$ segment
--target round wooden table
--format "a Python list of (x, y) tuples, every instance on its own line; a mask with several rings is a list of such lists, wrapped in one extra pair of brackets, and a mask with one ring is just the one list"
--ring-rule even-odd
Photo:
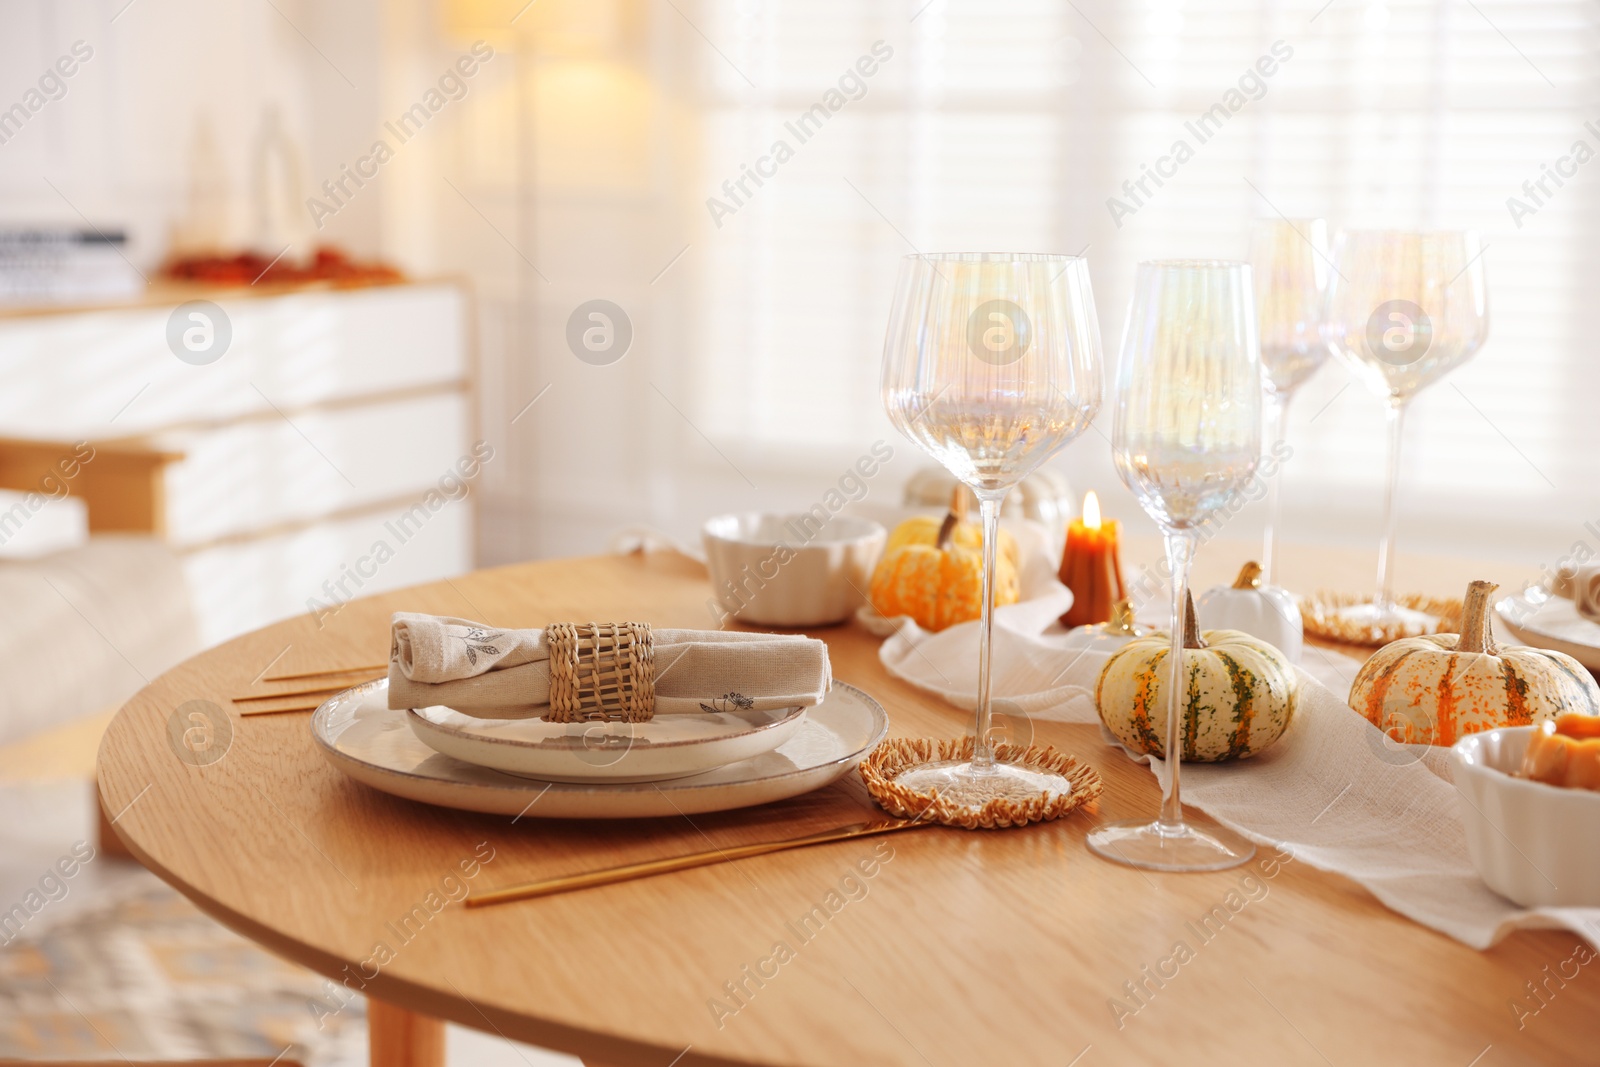
[[(706, 627), (709, 587), (701, 565), (672, 552), (522, 564), (351, 603), (324, 623), (300, 616), (224, 644), (161, 676), (120, 711), (105, 738), (98, 767), (104, 807), (135, 856), (228, 927), (373, 999), (374, 1064), (439, 1062), (438, 1018), (625, 1067), (707, 1064), (1057, 1067), (1173, 1063), (1476, 1065), (1597, 1062), (1600, 970), (1551, 981), (1579, 942), (1571, 933), (1518, 933), (1487, 953), (1474, 951), (1392, 913), (1354, 883), (1263, 852), (1249, 868), (1212, 874), (1152, 875), (1096, 859), (1083, 845), (1092, 812), (1025, 830), (977, 833), (944, 828), (802, 850), (555, 897), (470, 911), (447, 899), (461, 882), (477, 890), (625, 862), (801, 833), (876, 815), (855, 775), (811, 795), (756, 810), (616, 823), (491, 817), (428, 807), (380, 794), (342, 777), (313, 748), (306, 713), (240, 717), (229, 698), (261, 689), (258, 677), (384, 660), (390, 612), (400, 609), (474, 617), (496, 626), (531, 626), (564, 619), (641, 619), (661, 626)], [(889, 677), (876, 660), (877, 641), (850, 624), (826, 630), (836, 675), (879, 696), (900, 735), (959, 736), (967, 717)], [(1159, 801), (1152, 775), (1111, 752), (1088, 726), (1037, 723), (1038, 737), (1089, 760), (1107, 780), (1099, 817), (1151, 816)], [(176, 709), (199, 699), (226, 709), (233, 737), (215, 763), (181, 757), (168, 732)], [(1284, 572), (1290, 585), (1365, 588), (1370, 554), (1288, 549)], [(1514, 584), (1524, 573), (1475, 573), (1468, 565), (1401, 560), (1404, 584), (1444, 594), (1476, 575)], [(1207, 941), (1192, 929), (1249, 874), (1263, 890)], [(1200, 583), (1231, 577), (1246, 552), (1214, 543), (1201, 551)], [(1150, 978), (1181, 939), (1195, 950), (1173, 978)], [(1131, 987), (1144, 989), (1137, 1013), (1115, 1011)]]

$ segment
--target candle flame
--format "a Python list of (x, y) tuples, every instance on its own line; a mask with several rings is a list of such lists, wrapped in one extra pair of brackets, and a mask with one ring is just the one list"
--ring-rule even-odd
[(1090, 529), (1099, 529), (1102, 524), (1101, 511), (1096, 493), (1091, 490), (1085, 495), (1082, 512), (1082, 520), (1085, 526)]

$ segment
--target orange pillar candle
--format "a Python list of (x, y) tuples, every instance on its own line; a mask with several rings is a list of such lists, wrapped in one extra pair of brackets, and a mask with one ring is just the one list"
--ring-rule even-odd
[(1086, 494), (1081, 517), (1069, 523), (1059, 575), (1060, 579), (1074, 594), (1073, 604), (1059, 620), (1067, 628), (1110, 621), (1115, 603), (1126, 598), (1119, 553), (1118, 524), (1114, 521), (1102, 521), (1097, 496), (1091, 491)]

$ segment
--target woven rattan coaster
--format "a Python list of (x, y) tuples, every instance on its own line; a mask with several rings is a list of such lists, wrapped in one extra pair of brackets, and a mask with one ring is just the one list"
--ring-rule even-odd
[(893, 815), (966, 828), (1006, 828), (1060, 818), (1101, 795), (1104, 783), (1096, 770), (1048, 746), (1023, 747), (999, 743), (995, 749), (995, 760), (1063, 775), (1071, 784), (1071, 791), (1063, 794), (997, 795), (978, 807), (953, 803), (938, 795), (914, 791), (894, 780), (903, 770), (934, 761), (961, 761), (973, 758), (973, 739), (934, 741), (927, 739), (889, 739), (880, 744), (860, 766), (860, 772), (872, 799)]
[(1398, 639), (1432, 633), (1460, 633), (1463, 604), (1459, 599), (1439, 599), (1416, 594), (1406, 594), (1395, 598), (1396, 606), (1436, 619), (1430, 629), (1418, 618), (1389, 623), (1376, 623), (1350, 619), (1339, 614), (1340, 609), (1369, 602), (1370, 596), (1320, 591), (1299, 601), (1305, 634), (1327, 640), (1368, 647), (1380, 647)]
[(648, 623), (592, 623), (554, 623), (545, 630), (550, 653), (550, 711), (543, 717), (548, 721), (566, 723), (596, 721), (644, 722), (653, 718), (655, 707), (653, 637)]

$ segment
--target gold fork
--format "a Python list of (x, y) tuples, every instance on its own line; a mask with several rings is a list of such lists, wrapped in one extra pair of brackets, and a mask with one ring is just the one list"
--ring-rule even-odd
[(939, 824), (912, 819), (895, 821), (853, 824), (794, 838), (714, 849), (685, 855), (617, 866), (579, 874), (555, 877), (468, 896), (463, 903), (468, 907), (481, 907), (629, 881), (667, 873), (831, 842), (874, 836)]

